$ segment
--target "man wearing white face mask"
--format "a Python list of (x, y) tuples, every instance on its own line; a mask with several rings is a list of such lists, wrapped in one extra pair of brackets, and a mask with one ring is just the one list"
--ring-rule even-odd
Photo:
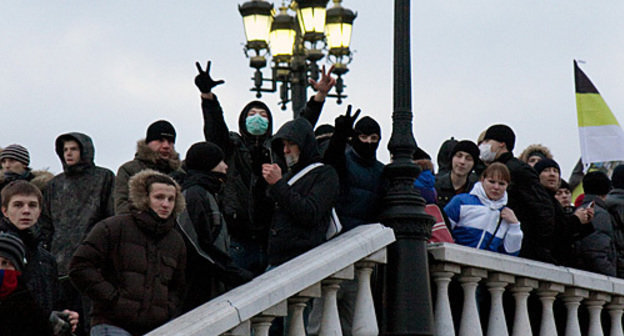
[(512, 129), (505, 125), (491, 125), (486, 131), (483, 142), (479, 146), (480, 158), (487, 166), (493, 162), (499, 162), (505, 164), (511, 173), (511, 182), (507, 190), (509, 198), (508, 205), (515, 213), (521, 223), (524, 234), (520, 256), (531, 259), (557, 264), (560, 262), (554, 258), (552, 252), (556, 238), (554, 215), (554, 209), (550, 201), (549, 195), (540, 183), (539, 178), (535, 170), (525, 163), (514, 157), (512, 151), (515, 144), (515, 135)]
[[(230, 132), (225, 122), (222, 108), (212, 90), (215, 86), (222, 84), (222, 80), (214, 81), (210, 75), (210, 61), (205, 70), (197, 63), (198, 74), (195, 79), (195, 84), (201, 92), (205, 139), (218, 145), (225, 154), (224, 162), (228, 165), (227, 180), (223, 193), (223, 204), (222, 211), (228, 226), (228, 231), (231, 237), (230, 254), (235, 263), (257, 275), (266, 269), (266, 253), (268, 232), (273, 212), (273, 201), (266, 195), (267, 183), (262, 177), (262, 164), (273, 162), (270, 145), (273, 134), (273, 121), (271, 113), (267, 105), (259, 101), (253, 101), (247, 104), (240, 113), (238, 124), (239, 128), (238, 133)], [(319, 81), (310, 80), (310, 84), (317, 92), (308, 102), (300, 115), (305, 118), (314, 126), (319, 118), (324, 101), (328, 93), (335, 84), (335, 79), (331, 77), (332, 67), (326, 72), (324, 67)]]

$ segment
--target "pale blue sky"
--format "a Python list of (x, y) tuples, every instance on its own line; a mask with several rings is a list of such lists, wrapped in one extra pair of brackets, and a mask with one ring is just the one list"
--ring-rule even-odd
[[(193, 83), (196, 72), (194, 61), (213, 60), (213, 77), (225, 79), (226, 84), (215, 89), (223, 105), (229, 125), (234, 129), (240, 109), (255, 96), (250, 92), (252, 71), (242, 51), (244, 34), (237, 6), (244, 1), (108, 1), (104, 2), (54, 1), (4, 2), (0, 5), (0, 100), (3, 127), (0, 133), (0, 147), (19, 142), (30, 149), (33, 169), (49, 167), (55, 174), (62, 169), (53, 149), (53, 141), (60, 133), (80, 130), (95, 139), (96, 163), (116, 171), (119, 165), (133, 157), (136, 144), (152, 121), (162, 118), (170, 120), (178, 131), (177, 149), (183, 155), (192, 143), (203, 140), (199, 94)], [(449, 0), (445, 1), (412, 1), (412, 56), (414, 131), (418, 144), (435, 158), (441, 141), (451, 136), (461, 139), (475, 139), (488, 125), (501, 122), (509, 124), (517, 133), (516, 155), (531, 143), (541, 143), (549, 147), (559, 162), (566, 178), (580, 155), (575, 106), (572, 60), (576, 58), (588, 61), (582, 67), (597, 87), (620, 122), (624, 121), (624, 28), (624, 1), (541, 1)], [(391, 131), (392, 75), (393, 1), (344, 0), (343, 5), (357, 11), (352, 41), (354, 59), (345, 78), (347, 98), (343, 106), (328, 100), (321, 122), (330, 122), (351, 103), (383, 125), (383, 144), (378, 157), (384, 161), (389, 160), (385, 147)], [(279, 110), (276, 94), (263, 95), (279, 125), (291, 117), (291, 112)]]

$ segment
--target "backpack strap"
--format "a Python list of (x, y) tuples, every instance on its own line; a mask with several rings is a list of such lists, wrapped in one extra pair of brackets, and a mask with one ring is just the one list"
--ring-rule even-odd
[(288, 185), (292, 185), (309, 172), (315, 168), (323, 166), (325, 164), (318, 162), (310, 164), (301, 170), (291, 178), (289, 180), (287, 183)]

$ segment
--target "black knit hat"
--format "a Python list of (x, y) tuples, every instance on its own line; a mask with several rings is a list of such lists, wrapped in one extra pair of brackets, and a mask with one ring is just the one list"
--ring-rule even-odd
[(571, 190), (569, 183), (566, 180), (562, 179), (560, 179), (560, 184), (559, 189), (568, 189), (570, 192)]
[(611, 177), (612, 184), (614, 188), (624, 189), (624, 165), (618, 165), (614, 170)]
[(551, 159), (545, 158), (543, 158), (534, 165), (534, 168), (538, 175), (542, 173), (541, 172), (547, 168), (553, 167), (556, 168), (559, 173), (560, 176), (561, 172), (561, 171), (560, 167), (557, 162)]
[(27, 167), (30, 163), (29, 153), (26, 148), (20, 145), (16, 144), (12, 144), (3, 149), (0, 153), (0, 161), (6, 158), (10, 158), (22, 163)]
[(478, 160), (480, 152), (478, 146), (473, 142), (469, 140), (463, 140), (459, 142), (453, 147), (453, 148), (450, 153), (450, 157), (451, 161), (452, 159), (457, 152), (462, 151), (467, 153), (471, 155), (474, 161)]
[(333, 134), (334, 130), (335, 129), (333, 125), (327, 124), (323, 124), (319, 126), (314, 130), (314, 134), (316, 138), (330, 136)]
[(412, 159), (415, 160), (420, 160), (422, 159), (431, 160), (431, 158), (428, 153), (427, 153), (419, 147), (417, 146), (414, 151)]
[(167, 139), (174, 143), (176, 138), (176, 132), (172, 124), (165, 120), (158, 120), (150, 125), (147, 130), (145, 143), (148, 143), (154, 140)]
[(224, 153), (217, 145), (211, 142), (199, 142), (192, 145), (188, 150), (186, 154), (185, 163), (187, 168), (190, 169), (209, 172), (221, 162), (224, 158)]
[(355, 124), (354, 129), (357, 134), (361, 134), (368, 135), (375, 134), (379, 135), (379, 139), (381, 139), (381, 129), (379, 124), (373, 119), (370, 117), (366, 116), (362, 118)]
[(611, 188), (611, 182), (605, 173), (598, 171), (593, 171), (586, 174), (583, 178), (583, 187), (585, 194), (598, 195), (607, 195)]
[(16, 270), (21, 272), (26, 264), (25, 252), (25, 248), (22, 240), (18, 237), (12, 234), (5, 232), (0, 232), (0, 256), (5, 258), (11, 261)]
[(488, 140), (490, 139), (505, 143), (509, 151), (512, 151), (515, 145), (515, 135), (513, 131), (510, 127), (500, 124), (496, 124), (498, 125), (493, 125), (488, 128), (484, 137), (484, 140)]

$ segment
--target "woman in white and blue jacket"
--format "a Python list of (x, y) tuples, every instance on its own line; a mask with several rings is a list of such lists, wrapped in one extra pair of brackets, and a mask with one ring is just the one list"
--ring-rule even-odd
[(463, 245), (491, 251), (504, 253), (510, 255), (518, 255), (520, 251), (523, 235), (520, 224), (513, 211), (506, 206), (507, 200), (507, 194), (506, 190), (510, 182), (510, 174), (508, 168), (500, 163), (492, 163), (483, 173), (480, 181), (476, 183), (470, 193), (465, 193), (454, 196), (444, 209), (450, 221), (453, 236), (456, 243)]

